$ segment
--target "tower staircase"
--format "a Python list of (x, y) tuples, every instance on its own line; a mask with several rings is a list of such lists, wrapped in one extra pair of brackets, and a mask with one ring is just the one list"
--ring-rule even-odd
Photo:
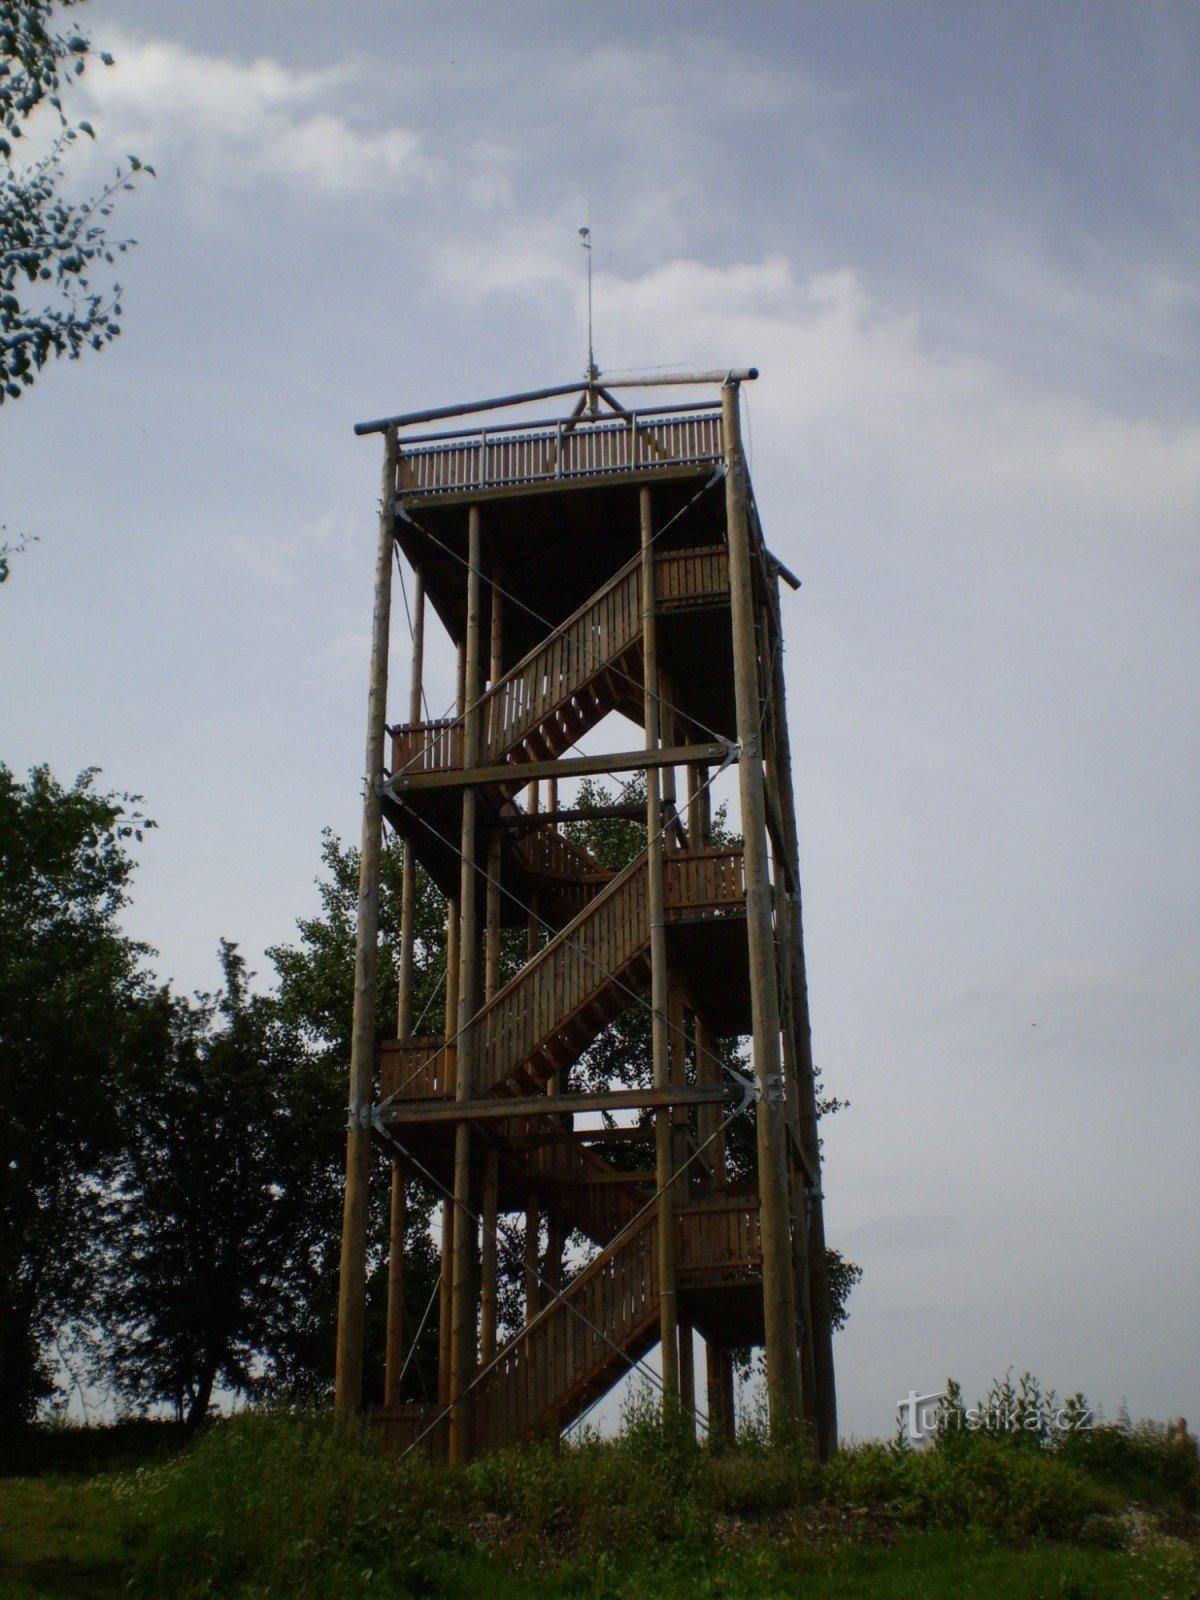
[[(610, 712), (620, 712), (639, 724), (643, 716), (641, 560), (629, 562), (487, 690), (481, 700), (481, 767), (514, 767), (513, 777), (482, 785), (481, 793), (496, 818), (515, 815), (514, 797), (530, 781), (518, 770), (529, 763), (556, 760), (581, 740)], [(445, 894), (457, 893), (461, 789), (409, 786), (410, 779), (426, 775), (463, 770), (463, 718), (444, 718), (392, 727), (392, 769), (383, 809), (399, 833), (411, 839), (423, 863)], [(542, 888), (538, 909), (564, 922), (580, 908), (579, 888), (604, 881), (601, 869), (560, 834), (556, 846), (545, 832), (513, 840), (507, 849), (501, 877), (514, 896), (502, 910), (507, 921), (519, 920), (517, 904)], [(728, 604), (728, 564), (725, 546), (663, 551), (655, 557), (655, 609), (665, 619)], [(551, 868), (541, 852), (558, 851), (562, 859)]]
[[(472, 1431), (476, 1448), (492, 1448), (569, 1424), (660, 1338), (656, 1245), (657, 1205), (652, 1186), (624, 1176), (591, 1147), (569, 1139), (523, 1145), (512, 1134), (552, 1130), (571, 1104), (571, 1095), (545, 1097), (545, 1111), (505, 1119), (502, 1147), (509, 1196), (534, 1190), (550, 1197), (558, 1221), (598, 1246), (597, 1258), (509, 1341), (471, 1389)], [(540, 914), (552, 903), (564, 925), (475, 1016), (471, 1099), (521, 1100), (540, 1095), (625, 1011), (648, 992), (651, 978), (648, 851), (613, 876), (555, 828), (510, 831), (504, 869), (518, 899), (536, 887)], [(527, 763), (556, 760), (612, 710), (643, 719), (641, 558), (630, 562), (491, 687), (482, 698), (480, 767), (515, 769), (480, 786), (495, 818), (512, 820)], [(412, 774), (452, 773), (463, 766), (463, 720), (445, 719), (394, 728), (389, 814), (448, 893), (457, 888), (457, 854), (440, 863), (432, 840), (456, 841), (461, 787), (405, 784)], [(668, 925), (687, 929), (697, 989), (746, 965), (720, 959), (731, 935), (744, 940), (745, 890), (741, 848), (671, 850), (664, 859), (664, 909)], [(456, 1044), (439, 1036), (387, 1042), (381, 1049), (381, 1113), (404, 1141), (416, 1130), (405, 1114), (415, 1107), (456, 1098)], [(728, 572), (725, 546), (663, 552), (655, 558), (655, 609), (662, 615), (728, 603)], [(757, 1203), (742, 1195), (715, 1207), (731, 1242), (723, 1257), (706, 1234), (705, 1267), (745, 1286), (757, 1282)], [(680, 1264), (686, 1263), (688, 1231), (714, 1223), (689, 1207), (686, 1178), (675, 1185)], [(423, 1148), (431, 1170), (449, 1180), (453, 1123)]]

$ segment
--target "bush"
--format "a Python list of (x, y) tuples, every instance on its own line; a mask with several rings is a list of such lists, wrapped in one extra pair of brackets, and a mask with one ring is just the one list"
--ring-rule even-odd
[(1200, 1467), (1195, 1440), (1178, 1424), (1171, 1426), (1142, 1421), (1134, 1427), (1104, 1425), (1068, 1436), (1059, 1452), (1063, 1460), (1070, 1462), (1096, 1479), (1134, 1498), (1167, 1505), (1192, 1514), (1200, 1507)]
[(248, 1593), (300, 1600), (336, 1600), (411, 1592), (438, 1595), (449, 1556), (474, 1548), (456, 1527), (442, 1477), (424, 1463), (387, 1463), (364, 1440), (336, 1441), (327, 1418), (305, 1420), (248, 1414), (210, 1431), (189, 1453), (164, 1467), (140, 1470), (116, 1485), (116, 1497), (124, 1502), (133, 1561), (132, 1594), (156, 1597), (168, 1592), (192, 1600), (198, 1597)]

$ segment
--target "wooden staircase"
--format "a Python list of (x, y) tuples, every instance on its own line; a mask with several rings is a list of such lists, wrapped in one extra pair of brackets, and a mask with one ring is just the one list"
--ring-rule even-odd
[[(508, 1155), (521, 1182), (552, 1197), (557, 1219), (601, 1247), (598, 1257), (508, 1343), (470, 1391), (474, 1448), (491, 1449), (571, 1422), (659, 1339), (659, 1312), (655, 1234), (658, 1211), (648, 1188), (622, 1176), (593, 1149), (566, 1139)], [(614, 877), (556, 830), (517, 831), (508, 847), (528, 881), (572, 918), (476, 1015), (472, 1099), (537, 1096), (651, 986), (647, 853)], [(480, 766), (513, 768), (513, 778), (480, 789), (498, 817), (514, 816), (525, 763), (558, 759), (612, 710), (643, 719), (641, 557), (629, 563), (490, 688), (483, 697)], [(663, 866), (668, 923), (720, 922), (745, 916), (744, 876), (741, 849), (721, 848), (669, 853)], [(381, 1091), (385, 1103), (455, 1098), (455, 1043), (429, 1037), (382, 1046)], [(660, 613), (728, 603), (728, 572), (725, 546), (660, 553), (655, 562), (655, 607)], [(459, 718), (394, 727), (392, 776), (462, 769), (464, 729)], [(413, 790), (404, 804), (440, 816), (443, 835), (452, 833), (450, 787)], [(561, 1106), (547, 1096), (545, 1112), (504, 1123), (511, 1134), (527, 1120), (531, 1131), (546, 1130), (571, 1109), (569, 1093)]]
[[(618, 1015), (645, 993), (649, 982), (648, 868), (645, 852), (596, 893), (576, 918), (554, 936), (476, 1016), (476, 1096), (519, 1097), (541, 1092), (556, 1072), (570, 1065)], [(744, 885), (741, 849), (723, 847), (668, 855), (664, 866), (667, 921), (715, 921), (744, 915)], [(386, 1042), (381, 1049), (383, 1099), (449, 1098), (454, 1092), (453, 1049), (440, 1037), (426, 1037), (402, 1043)]]
[[(489, 766), (557, 759), (611, 711), (619, 710), (640, 723), (643, 697), (641, 646), (641, 558), (635, 558), (504, 675), (483, 695), (481, 763)], [(728, 597), (727, 553), (723, 545), (691, 550), (662, 552), (655, 561), (655, 606), (662, 615), (726, 602)], [(462, 766), (462, 719), (440, 719), (393, 727), (393, 774), (453, 769)]]

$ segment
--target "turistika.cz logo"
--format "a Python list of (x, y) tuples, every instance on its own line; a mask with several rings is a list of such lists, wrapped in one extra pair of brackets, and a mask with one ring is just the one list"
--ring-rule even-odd
[(908, 1443), (926, 1443), (938, 1433), (958, 1430), (991, 1433), (1026, 1432), (1049, 1438), (1089, 1430), (1094, 1426), (1093, 1412), (1087, 1406), (1035, 1404), (1015, 1396), (1008, 1402), (994, 1401), (970, 1407), (948, 1406), (949, 1395), (946, 1390), (924, 1394), (912, 1390), (896, 1404)]

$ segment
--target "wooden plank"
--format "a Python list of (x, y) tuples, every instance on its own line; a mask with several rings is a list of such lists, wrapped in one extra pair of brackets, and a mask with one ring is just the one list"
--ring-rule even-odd
[(413, 770), (397, 773), (382, 784), (382, 791), (394, 797), (415, 790), (497, 784), (518, 782), (521, 787), (533, 780), (556, 777), (561, 780), (629, 771), (644, 771), (693, 763), (722, 763), (736, 755), (735, 748), (721, 742), (670, 746), (653, 751), (643, 750), (557, 759), (537, 759), (526, 762), (453, 769)]
[(460, 1121), (501, 1121), (525, 1116), (558, 1115), (591, 1112), (669, 1108), (676, 1105), (699, 1105), (731, 1103), (740, 1097), (736, 1085), (670, 1084), (658, 1086), (550, 1096), (542, 1095), (447, 1101), (392, 1101), (377, 1114), (385, 1125), (449, 1123)]

